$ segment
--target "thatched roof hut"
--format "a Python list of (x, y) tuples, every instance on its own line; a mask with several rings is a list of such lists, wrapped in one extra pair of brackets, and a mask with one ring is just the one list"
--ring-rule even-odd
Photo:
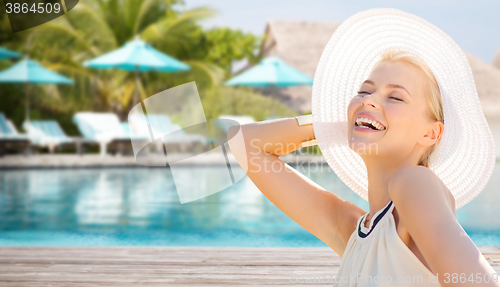
[[(313, 77), (322, 52), (333, 33), (340, 23), (299, 21), (287, 21), (269, 20), (265, 32), (265, 40), (262, 45), (261, 52), (264, 56), (275, 56), (279, 57), (293, 67), (312, 77)], [(272, 95), (299, 113), (304, 113), (311, 110), (311, 102), (312, 86), (299, 86), (297, 87), (282, 88), (273, 90)], [(267, 94), (272, 91), (267, 90)]]
[(500, 119), (500, 92), (499, 88), (500, 78), (500, 70), (469, 53), (465, 52), (471, 68), (482, 107), (487, 118), (494, 119)]
[[(312, 77), (314, 76), (315, 70), (324, 48), (340, 22), (279, 21), (275, 20), (269, 20), (265, 32), (265, 40), (261, 48), (264, 56), (276, 55), (292, 66)], [(465, 52), (471, 66), (481, 103), (488, 118), (500, 118), (500, 90), (497, 83), (500, 83), (500, 70), (476, 57), (469, 53)], [(311, 110), (311, 101), (312, 87), (308, 86), (294, 87), (273, 90), (272, 95), (298, 112), (303, 113)], [(499, 69), (500, 67), (500, 50), (496, 58)], [(271, 94), (271, 89), (266, 91)]]
[(497, 68), (500, 69), (500, 48), (496, 53), (493, 60), (492, 65)]

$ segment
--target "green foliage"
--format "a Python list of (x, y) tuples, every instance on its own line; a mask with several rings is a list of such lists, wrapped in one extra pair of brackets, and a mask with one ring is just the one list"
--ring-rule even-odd
[[(63, 89), (66, 94), (72, 94), (76, 96), (66, 98), (67, 104), (67, 112), (72, 112), (82, 108), (100, 111), (112, 111), (118, 113), (123, 120), (132, 104), (133, 93), (140, 90), (142, 99), (168, 87), (183, 83), (188, 79), (197, 79), (202, 85), (212, 85), (220, 79), (218, 70), (214, 68), (212, 63), (193, 60), (189, 56), (189, 49), (196, 49), (201, 28), (195, 22), (214, 14), (212, 10), (199, 8), (180, 13), (173, 10), (172, 5), (180, 2), (178, 1), (146, 0), (148, 1), (132, 0), (121, 1), (115, 0), (89, 0), (80, 4), (64, 16), (35, 28), (27, 36), (26, 45), (29, 55), (49, 68), (64, 74), (75, 80), (75, 85)], [(83, 62), (120, 47), (138, 35), (158, 49), (182, 61), (191, 62), (192, 70), (188, 72), (176, 73), (156, 73), (156, 75), (141, 75), (142, 81), (140, 86), (136, 86), (133, 73), (116, 70), (98, 70), (82, 67)], [(56, 103), (47, 102), (49, 106)]]
[(261, 37), (257, 37), (250, 33), (246, 34), (239, 30), (233, 30), (225, 27), (223, 28), (214, 28), (205, 32), (201, 38), (199, 52), (205, 54), (204, 58), (206, 61), (214, 63), (224, 68), (227, 76), (231, 75), (232, 67), (232, 61), (246, 59), (251, 63), (256, 63), (258, 59), (255, 51), (259, 49), (259, 43), (264, 39)]
[[(200, 95), (206, 116), (207, 119), (215, 119), (224, 114), (232, 114), (237, 115), (242, 114), (252, 116), (255, 120), (260, 121), (271, 115), (271, 111), (272, 99), (261, 94), (253, 92), (250, 88), (244, 87), (217, 86), (212, 89), (200, 92)], [(290, 117), (299, 115), (297, 113), (281, 103), (275, 102), (275, 116)]]
[[(131, 107), (134, 92), (138, 90), (143, 99), (169, 88), (195, 80), (207, 118), (214, 119), (223, 114), (243, 114), (252, 116), (259, 121), (271, 115), (272, 99), (247, 88), (226, 87), (222, 84), (231, 77), (232, 62), (245, 59), (254, 64), (260, 59), (256, 52), (261, 45), (262, 37), (224, 27), (204, 29), (197, 22), (214, 16), (217, 12), (208, 7), (199, 7), (181, 12), (177, 7), (183, 4), (183, 0), (83, 0), (66, 15), (34, 28), (13, 34), (6, 13), (0, 14), (0, 40), (2, 46), (27, 55), (47, 68), (73, 79), (74, 85), (29, 85), (32, 119), (56, 119), (68, 135), (77, 135), (78, 131), (71, 120), (73, 114), (79, 111), (105, 111), (117, 113), (124, 121)], [(135, 86), (134, 73), (118, 70), (100, 70), (83, 67), (83, 62), (121, 47), (137, 35), (157, 49), (189, 65), (192, 70), (178, 73), (140, 72), (140, 86)], [(24, 119), (25, 99), (25, 84), (0, 84), (0, 108), (19, 128)], [(275, 101), (275, 116), (297, 116), (294, 111)], [(14, 63), (10, 61), (0, 61), (0, 68), (4, 69)]]

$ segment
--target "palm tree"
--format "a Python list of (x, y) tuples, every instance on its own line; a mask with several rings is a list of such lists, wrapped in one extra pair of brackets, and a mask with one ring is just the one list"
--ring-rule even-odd
[[(195, 22), (215, 15), (214, 11), (206, 7), (196, 8), (181, 13), (171, 8), (182, 0), (88, 0), (80, 3), (64, 16), (33, 29), (27, 37), (26, 52), (51, 69), (61, 72), (75, 80), (73, 87), (63, 87), (66, 100), (58, 103), (68, 110), (83, 109), (110, 109), (124, 117), (130, 107), (135, 84), (132, 73), (116, 70), (98, 71), (85, 68), (81, 65), (84, 61), (120, 47), (126, 42), (138, 35), (157, 49), (174, 57), (191, 66), (191, 70), (180, 73), (142, 73), (141, 77), (145, 85), (138, 88), (143, 99), (148, 94), (153, 94), (175, 85), (196, 79), (198, 88), (213, 86), (223, 82), (224, 72), (219, 66), (193, 57), (202, 28)], [(47, 97), (47, 101), (59, 97), (52, 87), (48, 87), (51, 97)]]

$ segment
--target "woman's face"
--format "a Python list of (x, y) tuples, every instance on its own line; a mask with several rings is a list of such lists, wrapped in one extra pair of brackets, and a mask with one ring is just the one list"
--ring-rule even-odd
[(376, 66), (367, 79), (359, 88), (359, 92), (351, 101), (348, 107), (348, 140), (350, 148), (356, 152), (362, 157), (367, 156), (380, 156), (404, 159), (411, 155), (422, 154), (428, 144), (425, 140), (425, 136), (435, 122), (430, 118), (425, 98), (423, 86), (423, 73), (405, 62), (382, 62)]

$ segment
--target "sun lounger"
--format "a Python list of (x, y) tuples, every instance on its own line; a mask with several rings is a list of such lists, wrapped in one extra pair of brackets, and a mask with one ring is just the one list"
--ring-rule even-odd
[(28, 149), (30, 141), (27, 135), (19, 133), (11, 121), (7, 119), (3, 113), (0, 113), (0, 156), (2, 156), (5, 148), (13, 146), (21, 146), (24, 150), (25, 154), (27, 154)]
[[(210, 140), (200, 134), (187, 134), (179, 125), (172, 123), (170, 119), (167, 115), (157, 114), (148, 114), (147, 119), (142, 115), (130, 115), (129, 120), (130, 132), (136, 136), (149, 137), (150, 141), (157, 138), (162, 137), (167, 140), (165, 144), (177, 144), (181, 145), (181, 149), (185, 150), (187, 144), (198, 143), (205, 146)], [(162, 148), (158, 140), (156, 148), (158, 152), (161, 152)], [(149, 121), (152, 135), (151, 135), (148, 127), (146, 121)]]
[[(148, 125), (148, 119), (142, 114), (130, 114), (128, 118), (128, 123), (126, 128), (131, 136), (141, 137), (148, 138), (148, 142), (151, 142), (156, 139), (168, 133), (172, 132), (172, 127), (170, 119), (165, 115), (149, 115), (149, 120), (151, 128), (150, 132)], [(163, 153), (162, 141), (156, 141), (155, 146), (157, 153)], [(148, 144), (144, 143), (145, 144), (133, 146), (136, 149), (141, 149)]]
[(124, 144), (128, 144), (132, 141), (147, 141), (148, 137), (132, 134), (127, 134), (119, 120), (117, 115), (112, 113), (82, 112), (78, 112), (73, 117), (73, 121), (77, 126), (84, 138), (100, 145), (100, 154), (105, 156), (108, 146), (118, 146), (121, 151)]
[(47, 147), (50, 153), (54, 153), (56, 147), (68, 144), (76, 144), (74, 139), (67, 136), (60, 126), (57, 121), (53, 120), (31, 120), (23, 123), (23, 127), (26, 131), (29, 138), (33, 146), (43, 147)]
[(150, 123), (153, 140), (154, 139), (161, 137), (172, 132), (173, 128), (172, 123), (167, 115), (156, 114), (148, 115), (146, 119), (146, 116), (133, 114), (129, 116), (129, 124), (131, 133), (137, 136), (143, 136), (147, 137), (151, 139), (150, 131), (147, 127), (148, 122)]
[(177, 132), (179, 136), (171, 141), (174, 141), (188, 143), (195, 143), (197, 142), (201, 144), (205, 144), (210, 141), (207, 138), (200, 134), (188, 134), (177, 124), (172, 124), (173, 128), (173, 130)]
[(130, 130), (128, 122), (123, 122), (122, 121), (121, 126), (124, 131), (125, 135), (130, 136)]

